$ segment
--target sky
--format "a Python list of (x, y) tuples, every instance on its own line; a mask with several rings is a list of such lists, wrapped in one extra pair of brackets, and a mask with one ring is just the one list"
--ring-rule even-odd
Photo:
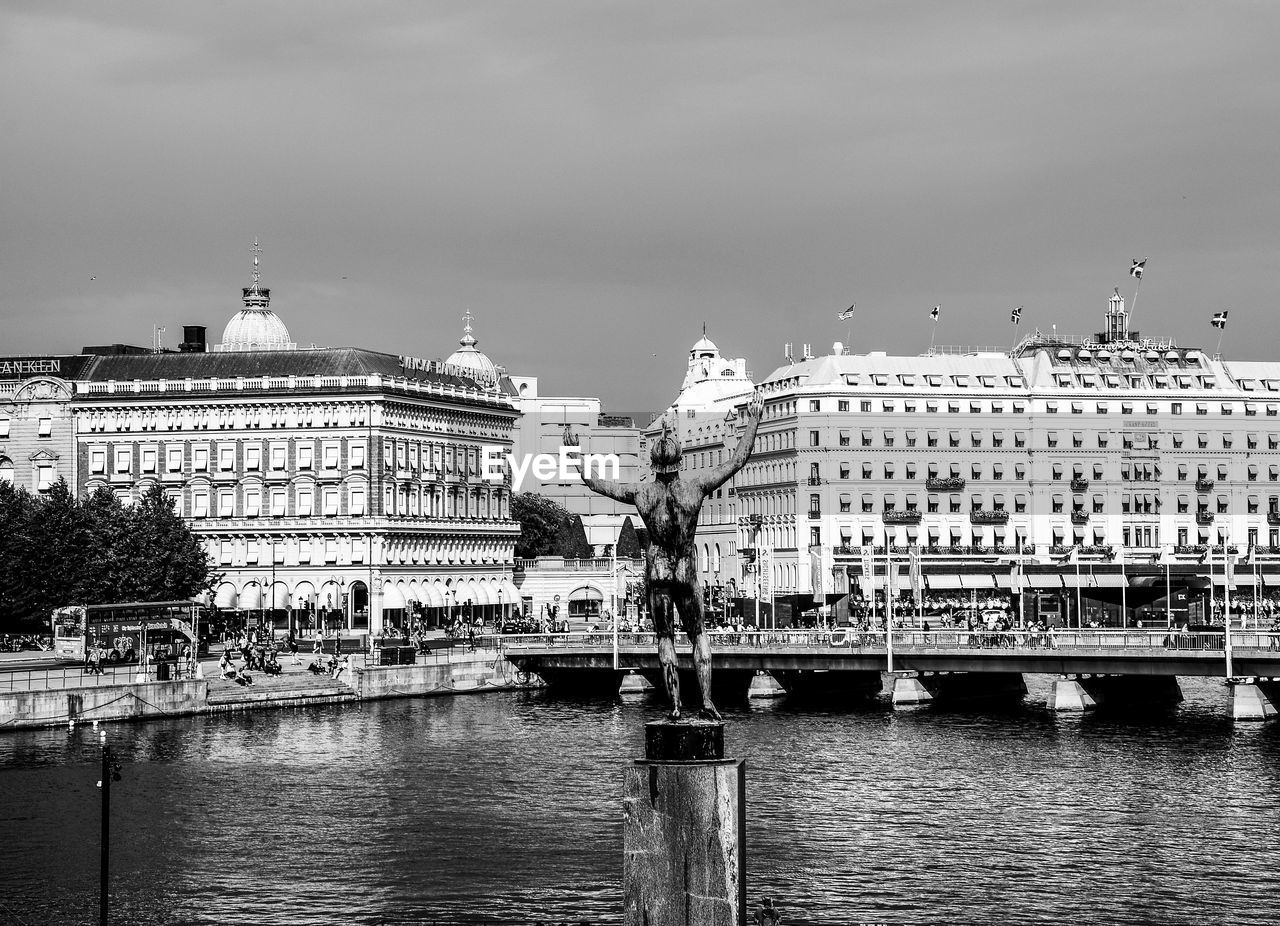
[[(559, 2), (120, 2), (0, 4), (0, 355), (70, 353), (89, 343), (150, 344), (155, 324), (174, 347), (184, 324), (206, 324), (215, 343), (249, 282), (253, 238), (260, 240), (262, 282), (299, 345), (357, 346), (432, 359), (449, 355), (471, 310), (481, 349), (512, 373), (539, 376), (542, 394), (600, 396), (611, 411), (659, 410), (674, 398), (702, 324), (726, 356), (744, 357), (758, 380), (781, 364), (784, 342), (917, 354), (929, 348), (931, 307), (941, 304), (937, 344), (1006, 346), (1033, 329), (1096, 332), (1113, 286), (1132, 302), (1131, 259), (1148, 259), (1132, 324), (1143, 333), (1213, 349), (1212, 312), (1230, 310), (1221, 350), (1228, 359), (1277, 359), (1280, 102), (1280, 3)], [(1008, 321), (1015, 305), (1025, 306), (1019, 330)]]

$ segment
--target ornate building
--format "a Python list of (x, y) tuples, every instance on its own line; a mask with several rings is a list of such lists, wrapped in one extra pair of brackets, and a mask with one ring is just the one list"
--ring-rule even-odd
[[(188, 337), (182, 353), (142, 352), (12, 361), (28, 378), (0, 383), (0, 476), (39, 491), (62, 476), (81, 493), (107, 487), (127, 503), (159, 484), (205, 543), (220, 578), (213, 604), (294, 627), (325, 611), (331, 624), (375, 632), (415, 611), (438, 623), (468, 606), (492, 616), (520, 601), (511, 577), (518, 524), (509, 518), (509, 486), (482, 478), (482, 447), (509, 452), (519, 408), (489, 359), (475, 349), (468, 322), (462, 349), (444, 363), (354, 348), (296, 349), (282, 321), (268, 309), (269, 291), (260, 285), (255, 251), (253, 284), (243, 290), (244, 307), (227, 326), (218, 351), (205, 353), (200, 338)], [(36, 374), (32, 363), (59, 364), (63, 378)]]

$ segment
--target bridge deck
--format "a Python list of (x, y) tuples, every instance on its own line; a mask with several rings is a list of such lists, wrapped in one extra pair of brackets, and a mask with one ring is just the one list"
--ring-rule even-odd
[[(1112, 632), (1092, 631), (1058, 633), (934, 631), (895, 631), (892, 642), (895, 669), (943, 672), (1075, 673), (1199, 676), (1226, 676), (1225, 633)], [(820, 632), (711, 633), (714, 664), (718, 669), (786, 671), (882, 671), (888, 666), (888, 642), (883, 632)], [(497, 641), (509, 659), (530, 670), (597, 670), (614, 668), (615, 637), (609, 633), (500, 637)], [(1280, 634), (1233, 631), (1231, 637), (1234, 676), (1280, 677)], [(617, 635), (617, 665), (628, 668), (657, 669), (655, 635), (627, 633)], [(681, 634), (676, 642), (682, 666), (691, 666), (687, 639)]]

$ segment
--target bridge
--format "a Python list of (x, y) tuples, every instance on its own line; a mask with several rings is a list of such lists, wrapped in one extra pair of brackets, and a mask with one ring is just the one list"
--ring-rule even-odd
[[(1275, 715), (1280, 699), (1280, 634), (1255, 631), (1196, 633), (1161, 630), (1134, 631), (998, 632), (952, 630), (875, 632), (838, 631), (787, 631), (710, 634), (718, 693), (763, 693), (780, 684), (783, 689), (873, 694), (887, 688), (896, 706), (960, 697), (1020, 696), (1025, 693), (1024, 673), (1055, 676), (1049, 707), (1062, 711), (1087, 710), (1108, 703), (1117, 704), (1179, 701), (1178, 676), (1220, 677), (1232, 687), (1233, 715), (1238, 719), (1264, 719)], [(656, 684), (660, 676), (653, 633), (571, 633), (505, 636), (494, 638), (506, 657), (524, 671), (538, 674), (550, 684), (616, 683), (630, 671)], [(688, 641), (681, 633), (677, 640), (681, 670), (692, 673)]]

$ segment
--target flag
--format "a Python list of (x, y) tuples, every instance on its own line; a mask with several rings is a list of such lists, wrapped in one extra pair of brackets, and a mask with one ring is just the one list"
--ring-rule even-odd
[(938, 320), (940, 311), (940, 305), (933, 307), (930, 313), (931, 318), (935, 323)]
[(1214, 313), (1211, 323), (1212, 326), (1221, 330), (1226, 328), (1228, 312), (1224, 311), (1219, 313)]
[(1079, 561), (1079, 547), (1077, 545), (1071, 547), (1065, 556), (1060, 562), (1063, 564), (1077, 564)]
[(855, 309), (855, 305), (851, 305), (847, 310), (837, 313), (837, 318), (840, 320), (847, 320), (853, 317)]
[(1020, 306), (1011, 311), (1011, 322), (1015, 325), (1019, 325), (1023, 307)]
[(1146, 259), (1141, 260), (1143, 261), (1132, 260), (1132, 264), (1130, 269), (1129, 274), (1140, 280), (1141, 280), (1145, 267)]

